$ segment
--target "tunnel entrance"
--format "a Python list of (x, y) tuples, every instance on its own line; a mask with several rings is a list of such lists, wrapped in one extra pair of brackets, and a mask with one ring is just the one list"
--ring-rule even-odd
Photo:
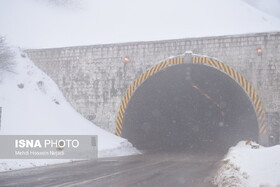
[(241, 140), (258, 140), (258, 122), (254, 107), (251, 102), (249, 97), (240, 85), (228, 75), (212, 67), (200, 64), (179, 64), (165, 69), (152, 76), (139, 86), (129, 101), (126, 107), (123, 122), (122, 137), (127, 138), (137, 149), (147, 151), (164, 150), (205, 151), (226, 152), (230, 146), (234, 145)]

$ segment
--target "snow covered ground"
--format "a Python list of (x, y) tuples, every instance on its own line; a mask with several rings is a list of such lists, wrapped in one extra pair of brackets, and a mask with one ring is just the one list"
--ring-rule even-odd
[[(23, 53), (18, 50), (15, 50), (15, 64), (13, 72), (1, 72), (0, 77), (0, 107), (2, 107), (2, 114), (0, 135), (98, 135), (98, 157), (122, 156), (140, 153), (126, 140), (101, 129), (84, 118), (72, 108), (65, 99), (55, 83), (44, 73), (35, 66)], [(0, 171), (50, 164), (65, 162), (69, 162), (69, 160), (0, 160)]]
[(251, 6), (242, 0), (149, 0), (71, 0), (66, 5), (54, 3), (55, 2), (65, 2), (65, 0), (0, 0), (0, 35), (7, 36), (8, 40), (14, 45), (26, 48), (50, 48), (67, 46), (88, 45), (112, 43), (124, 42), (174, 39), (190, 37), (212, 36), (274, 31), (280, 31), (280, 19), (259, 10)]
[(250, 145), (246, 145), (246, 141), (240, 141), (236, 146), (231, 148), (228, 153), (223, 160), (222, 165), (217, 174), (215, 178), (215, 183), (220, 187), (234, 187), (232, 186), (241, 187), (280, 187), (280, 144), (272, 147), (262, 147), (261, 145), (259, 149), (252, 149)]
[(280, 18), (280, 0), (242, 0), (244, 1), (256, 8), (269, 14), (277, 17)]
[[(69, 46), (88, 45), (122, 42), (159, 40), (180, 38), (239, 34), (273, 31), (280, 31), (280, 19), (274, 16), (278, 16), (277, 9), (270, 16), (269, 10), (262, 5), (258, 4), (257, 9), (247, 4), (250, 0), (148, 0), (135, 1), (127, 0), (74, 0), (67, 4), (55, 4), (51, 2), (65, 2), (63, 1), (39, 0), (0, 0), (0, 35), (6, 36), (9, 42), (16, 46), (24, 48), (49, 48)], [(45, 74), (41, 71), (26, 57), (22, 56), (20, 50), (15, 50), (16, 56), (14, 72), (0, 72), (0, 105), (2, 109), (2, 115), (0, 135), (7, 134), (91, 134), (98, 135), (99, 157), (119, 156), (139, 153), (128, 141), (104, 131), (85, 119), (70, 106), (62, 95), (55, 83)], [(280, 145), (269, 148), (252, 149), (242, 141), (235, 147), (231, 148), (223, 163), (214, 181), (221, 186), (274, 186), (280, 183)], [(0, 171), (67, 162), (71, 160), (0, 160)], [(261, 0), (262, 4), (267, 1)]]

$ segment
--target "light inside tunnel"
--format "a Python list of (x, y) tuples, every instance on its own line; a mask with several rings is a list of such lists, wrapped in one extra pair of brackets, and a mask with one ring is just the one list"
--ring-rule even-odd
[(140, 150), (150, 151), (161, 150), (206, 151), (225, 152), (229, 147), (234, 145), (241, 140), (258, 140), (258, 123), (254, 108), (249, 98), (243, 88), (228, 75), (212, 67), (200, 64), (182, 64), (169, 67), (149, 78), (135, 91), (127, 106), (124, 117), (123, 122), (122, 136), (130, 141), (134, 146)]

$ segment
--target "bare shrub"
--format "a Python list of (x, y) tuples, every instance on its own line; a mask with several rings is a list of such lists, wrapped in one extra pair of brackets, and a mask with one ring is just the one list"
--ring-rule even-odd
[(77, 1), (75, 0), (49, 0), (49, 2), (56, 5), (63, 6), (75, 3)]
[(79, 8), (82, 2), (82, 0), (46, 0), (48, 1), (44, 0), (37, 0), (38, 2), (43, 3), (47, 3), (49, 5), (56, 7), (60, 7), (71, 8), (71, 9), (75, 8)]
[(8, 45), (6, 44), (5, 39), (3, 36), (0, 36), (0, 78), (3, 73), (7, 71), (12, 72), (13, 72), (14, 60), (15, 53), (14, 55), (14, 53)]

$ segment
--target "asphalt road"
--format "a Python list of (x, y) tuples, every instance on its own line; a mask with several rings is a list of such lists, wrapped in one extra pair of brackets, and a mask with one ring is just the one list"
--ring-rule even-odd
[(43, 187), (48, 186), (64, 187), (65, 186), (83, 186), (106, 187), (130, 187), (134, 186), (161, 187), (178, 187), (182, 186), (199, 187), (211, 187), (210, 178), (216, 170), (216, 163), (221, 157), (217, 155), (181, 153), (169, 153), (160, 152), (154, 153), (126, 157), (94, 160), (95, 161), (83, 161), (43, 167), (0, 173), (0, 186), (18, 186), (22, 187), (39, 186)]

